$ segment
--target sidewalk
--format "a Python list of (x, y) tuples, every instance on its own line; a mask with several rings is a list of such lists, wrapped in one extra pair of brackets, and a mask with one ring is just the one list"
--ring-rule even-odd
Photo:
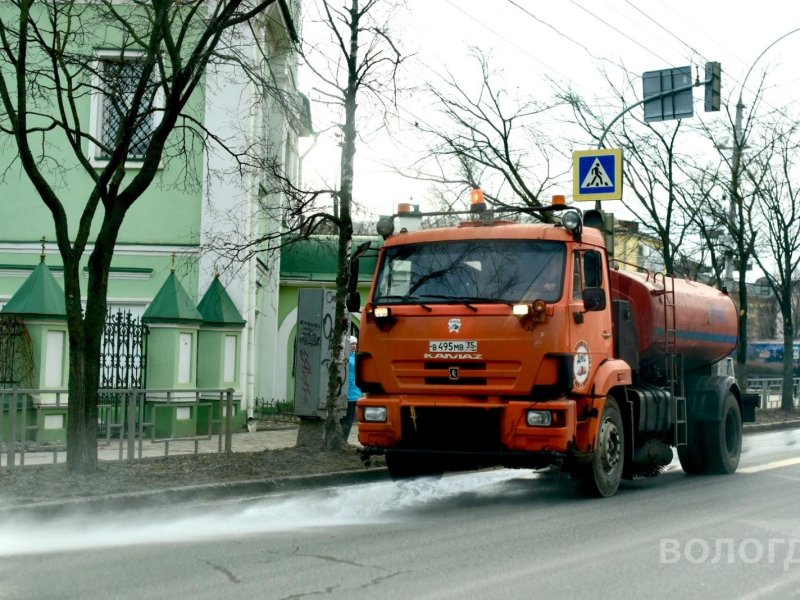
[[(250, 452), (295, 447), (298, 427), (288, 424), (282, 427), (259, 430), (253, 433), (245, 432), (234, 433), (232, 439), (232, 452)], [(142, 458), (195, 454), (195, 441), (171, 441), (168, 445), (168, 455), (165, 442), (152, 442), (146, 439), (142, 443)], [(24, 454), (24, 465), (28, 466), (66, 462), (66, 452), (31, 451)], [(744, 434), (779, 430), (800, 427), (800, 419), (770, 423), (745, 423), (743, 429)], [(97, 458), (101, 461), (113, 461), (127, 458), (127, 443), (124, 439), (120, 450), (120, 440), (111, 440), (110, 446), (99, 446)], [(206, 454), (219, 452), (219, 436), (212, 436), (212, 439), (197, 440), (197, 454)], [(348, 441), (351, 445), (359, 445), (357, 424), (354, 423)], [(7, 455), (4, 449), (0, 455), (0, 466), (7, 466)], [(134, 458), (139, 459), (139, 446), (136, 442)], [(15, 456), (15, 465), (20, 466), (21, 454)]]
[[(232, 452), (253, 452), (276, 449), (294, 447), (296, 443), (298, 428), (294, 425), (287, 425), (282, 427), (259, 430), (253, 433), (245, 432), (234, 433), (232, 437)], [(109, 446), (102, 445), (106, 440), (98, 440), (98, 461), (113, 461), (127, 458), (127, 440), (112, 439)], [(24, 454), (24, 466), (60, 463), (66, 462), (66, 454), (63, 450), (59, 452), (41, 451), (35, 452), (29, 451)], [(166, 456), (167, 445), (165, 442), (152, 442), (148, 440), (142, 440), (142, 458)], [(195, 441), (169, 441), (168, 446), (168, 456), (195, 454)], [(208, 439), (197, 440), (197, 454), (215, 453), (219, 451), (220, 443), (219, 437), (215, 435)], [(353, 424), (348, 441), (354, 445), (358, 445), (358, 434), (357, 425)], [(4, 450), (0, 455), (0, 466), (7, 466), (7, 455)], [(22, 456), (17, 452), (15, 459), (15, 465), (20, 466)], [(139, 459), (139, 444), (137, 440), (135, 447), (135, 458)]]

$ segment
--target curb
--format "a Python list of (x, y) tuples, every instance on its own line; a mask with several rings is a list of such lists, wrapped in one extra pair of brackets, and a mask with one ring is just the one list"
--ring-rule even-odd
[(782, 421), (770, 423), (763, 423), (743, 424), (743, 434), (775, 431), (798, 428), (800, 427), (800, 419), (795, 419), (793, 420)]
[[(359, 470), (296, 476), (278, 477), (260, 480), (248, 480), (197, 485), (87, 497), (0, 506), (0, 517), (22, 513), (33, 516), (52, 517), (81, 512), (111, 512), (174, 505), (178, 503), (224, 500), (327, 487), (355, 485), (390, 480), (387, 469), (383, 467)], [(800, 428), (800, 418), (781, 422), (754, 424), (744, 424), (743, 435)]]
[(250, 480), (196, 485), (90, 497), (73, 498), (32, 503), (0, 506), (0, 517), (17, 513), (33, 516), (51, 517), (80, 512), (112, 512), (162, 506), (171, 506), (178, 502), (184, 503), (217, 500), (226, 500), (277, 493), (335, 486), (344, 486), (375, 482), (390, 479), (386, 468), (372, 468), (366, 470), (348, 471), (310, 475), (279, 477), (261, 480)]

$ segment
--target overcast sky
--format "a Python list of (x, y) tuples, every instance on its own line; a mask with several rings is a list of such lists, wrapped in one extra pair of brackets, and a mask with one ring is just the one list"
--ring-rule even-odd
[[(765, 73), (763, 111), (791, 108), (800, 94), (800, 31), (777, 43), (760, 58), (761, 52), (786, 33), (800, 27), (800, 7), (785, 0), (735, 1), (697, 0), (651, 1), (633, 0), (406, 0), (407, 9), (397, 18), (399, 29), (394, 33), (407, 53), (415, 53), (400, 81), (416, 85), (448, 70), (469, 80), (477, 75), (467, 56), (470, 44), (491, 55), (493, 67), (502, 69), (506, 87), (544, 101), (552, 94), (550, 80), (571, 85), (577, 92), (600, 103), (607, 88), (600, 73), (604, 70), (621, 79), (621, 65), (637, 78), (646, 71), (685, 66), (700, 67), (701, 78), (705, 61), (720, 61), (723, 70), (722, 99), (733, 106), (741, 92), (745, 105), (752, 99)], [(388, 169), (387, 164), (402, 165), (424, 149), (411, 147), (411, 139), (390, 139), (375, 123), (357, 151), (356, 201), (375, 214), (391, 213), (399, 202), (413, 198), (425, 211), (427, 185), (407, 180)], [(330, 180), (338, 176), (338, 157), (334, 139), (322, 135), (306, 159), (303, 170), (308, 181), (320, 176)], [(435, 107), (421, 102), (418, 95), (401, 101), (400, 119), (428, 122), (435, 118)], [(715, 118), (715, 113), (703, 113), (702, 89), (694, 90), (696, 118)], [(301, 88), (309, 90), (313, 82), (301, 79)], [(563, 192), (571, 196), (571, 182), (565, 182)], [(752, 64), (756, 64), (745, 83), (745, 77)], [(641, 82), (637, 81), (637, 93), (641, 94)], [(631, 94), (630, 103), (640, 100)], [(558, 165), (568, 171), (570, 164)], [(314, 123), (319, 130), (325, 123)], [(318, 119), (321, 113), (312, 106)], [(567, 151), (587, 149), (580, 146)]]

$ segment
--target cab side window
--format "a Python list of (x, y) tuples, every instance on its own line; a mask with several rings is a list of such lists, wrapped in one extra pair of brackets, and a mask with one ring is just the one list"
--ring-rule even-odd
[(573, 280), (573, 292), (572, 296), (574, 300), (581, 300), (583, 296), (583, 291), (588, 288), (598, 288), (603, 286), (602, 254), (597, 251), (574, 251)]
[(581, 252), (574, 252), (573, 279), (573, 291), (572, 296), (573, 300), (579, 301), (582, 299), (583, 283)]

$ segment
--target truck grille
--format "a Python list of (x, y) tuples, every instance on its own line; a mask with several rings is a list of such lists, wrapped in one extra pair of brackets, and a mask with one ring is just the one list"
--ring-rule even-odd
[[(433, 360), (420, 361), (410, 360), (402, 361), (398, 360), (391, 363), (392, 374), (396, 377), (397, 391), (417, 391), (429, 386), (447, 387), (456, 391), (465, 388), (481, 388), (492, 387), (499, 393), (512, 391), (522, 375), (522, 362), (513, 360), (472, 361), (466, 360)], [(528, 392), (530, 387), (526, 386)]]
[[(470, 371), (480, 371), (485, 373), (487, 366), (485, 362), (465, 362), (455, 363), (427, 362), (423, 365), (426, 371), (437, 371), (436, 375), (425, 376), (425, 384), (430, 385), (438, 385), (459, 386), (472, 385), (487, 386), (487, 379), (484, 375), (470, 374)], [(451, 377), (450, 369), (457, 369), (458, 375), (456, 378)]]

